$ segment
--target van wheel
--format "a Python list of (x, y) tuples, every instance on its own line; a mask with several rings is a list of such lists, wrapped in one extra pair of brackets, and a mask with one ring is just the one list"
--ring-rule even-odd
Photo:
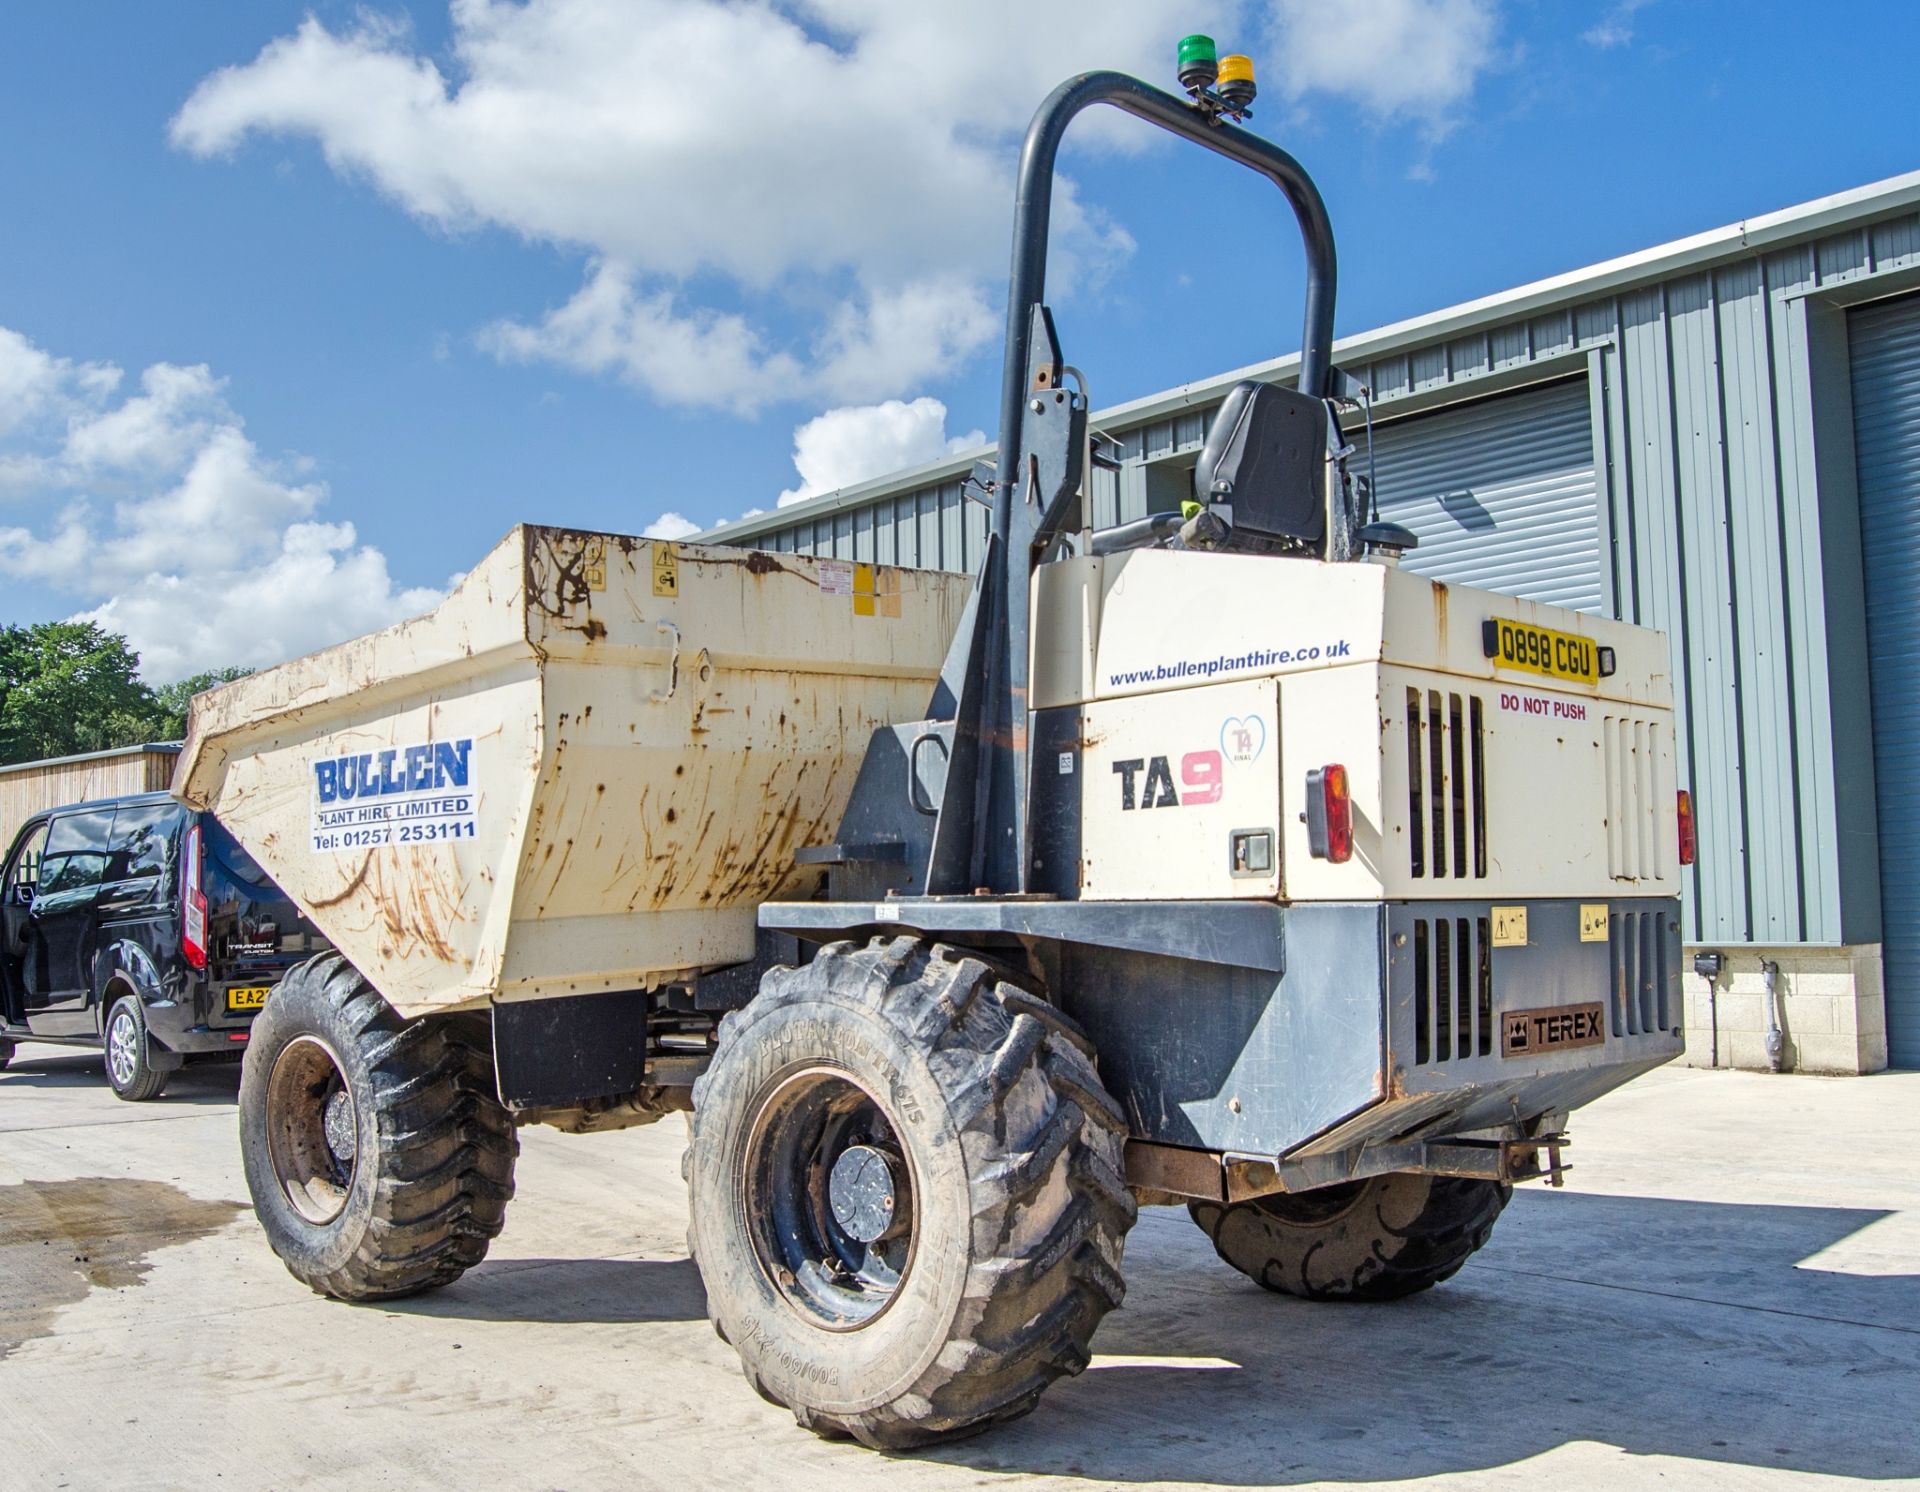
[(1398, 1172), (1299, 1193), (1275, 1195), (1229, 1205), (1191, 1202), (1188, 1209), (1225, 1262), (1268, 1289), (1310, 1300), (1376, 1302), (1403, 1298), (1449, 1278), (1486, 1242), (1513, 1189), (1506, 1183)]
[(389, 1300), (448, 1284), (482, 1259), (503, 1225), (519, 1145), (511, 1117), (495, 1096), (488, 1029), (483, 1017), (443, 1016), (405, 1022), (341, 955), (327, 952), (289, 971), (256, 1017), (243, 1065), (239, 1105), (243, 1164), (256, 1212), (274, 1250), (292, 1274), (318, 1293), (349, 1301)]
[(109, 1010), (104, 1032), (104, 1062), (110, 1086), (121, 1100), (140, 1102), (158, 1097), (166, 1087), (170, 1072), (155, 1070), (150, 1059), (150, 1040), (140, 999), (134, 994), (120, 996)]
[(963, 1435), (1031, 1411), (1049, 1382), (1085, 1368), (1095, 1327), (1122, 1300), (1121, 1251), (1136, 1208), (1123, 1178), (1124, 1115), (1102, 1088), (1086, 1038), (1064, 1016), (964, 951), (905, 937), (825, 946), (808, 966), (770, 970), (752, 1004), (724, 1021), (711, 1065), (696, 1087), (689, 1169), (692, 1244), (717, 1332), (737, 1349), (750, 1385), (816, 1433), (899, 1450)]
[(15, 1042), (0, 1038), (0, 1070), (5, 1070), (16, 1050)]

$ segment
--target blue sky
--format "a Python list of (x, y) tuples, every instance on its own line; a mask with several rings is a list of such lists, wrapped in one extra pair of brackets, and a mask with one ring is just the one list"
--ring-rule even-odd
[[(1920, 32), (1912, 6), (1860, 4), (1826, 27), (1803, 6), (1701, 3), (1553, 4), (1503, 0), (1213, 0), (899, 5), (892, 0), (462, 0), (456, 4), (101, 3), (10, 7), (0, 35), (0, 472), (0, 622), (90, 614), (132, 636), (156, 681), (220, 662), (266, 663), (417, 611), (517, 520), (674, 532), (933, 457), (993, 422), (1013, 153), (1026, 118), (1052, 81), (1088, 66), (1119, 65), (1170, 85), (1173, 41), (1198, 25), (1253, 55), (1264, 87), (1254, 125), (1294, 150), (1322, 184), (1340, 242), (1343, 335), (1920, 166), (1906, 75)], [(1054, 297), (1064, 343), (1103, 406), (1295, 348), (1300, 259), (1285, 210), (1250, 177), (1121, 122), (1087, 130), (1070, 151)]]

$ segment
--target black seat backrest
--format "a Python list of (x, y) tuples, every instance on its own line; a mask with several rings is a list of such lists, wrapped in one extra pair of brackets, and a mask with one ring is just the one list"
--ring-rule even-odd
[(1244, 380), (1230, 391), (1211, 424), (1195, 472), (1195, 497), (1203, 503), (1230, 505), (1233, 530), (1245, 536), (1316, 543), (1324, 536), (1328, 414), (1322, 401), (1277, 385)]

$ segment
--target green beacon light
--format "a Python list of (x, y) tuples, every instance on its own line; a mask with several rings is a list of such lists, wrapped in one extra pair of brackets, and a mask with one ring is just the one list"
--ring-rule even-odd
[(1216, 46), (1212, 37), (1202, 34), (1190, 34), (1179, 41), (1177, 53), (1178, 79), (1182, 87), (1191, 94), (1197, 95), (1213, 85), (1218, 72)]

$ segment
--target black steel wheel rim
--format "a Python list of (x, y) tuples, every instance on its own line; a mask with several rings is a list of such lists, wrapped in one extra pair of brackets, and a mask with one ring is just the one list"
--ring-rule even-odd
[(265, 1107), (269, 1157), (276, 1177), (289, 1203), (307, 1222), (322, 1226), (333, 1221), (344, 1209), (353, 1184), (359, 1146), (357, 1117), (340, 1060), (326, 1042), (305, 1034), (291, 1042), (277, 1055), (268, 1081)]
[(756, 1261), (774, 1290), (809, 1323), (836, 1332), (865, 1327), (890, 1307), (910, 1271), (919, 1230), (911, 1162), (887, 1107), (848, 1072), (837, 1067), (812, 1066), (785, 1074), (770, 1086), (757, 1108), (749, 1134), (742, 1203)]

